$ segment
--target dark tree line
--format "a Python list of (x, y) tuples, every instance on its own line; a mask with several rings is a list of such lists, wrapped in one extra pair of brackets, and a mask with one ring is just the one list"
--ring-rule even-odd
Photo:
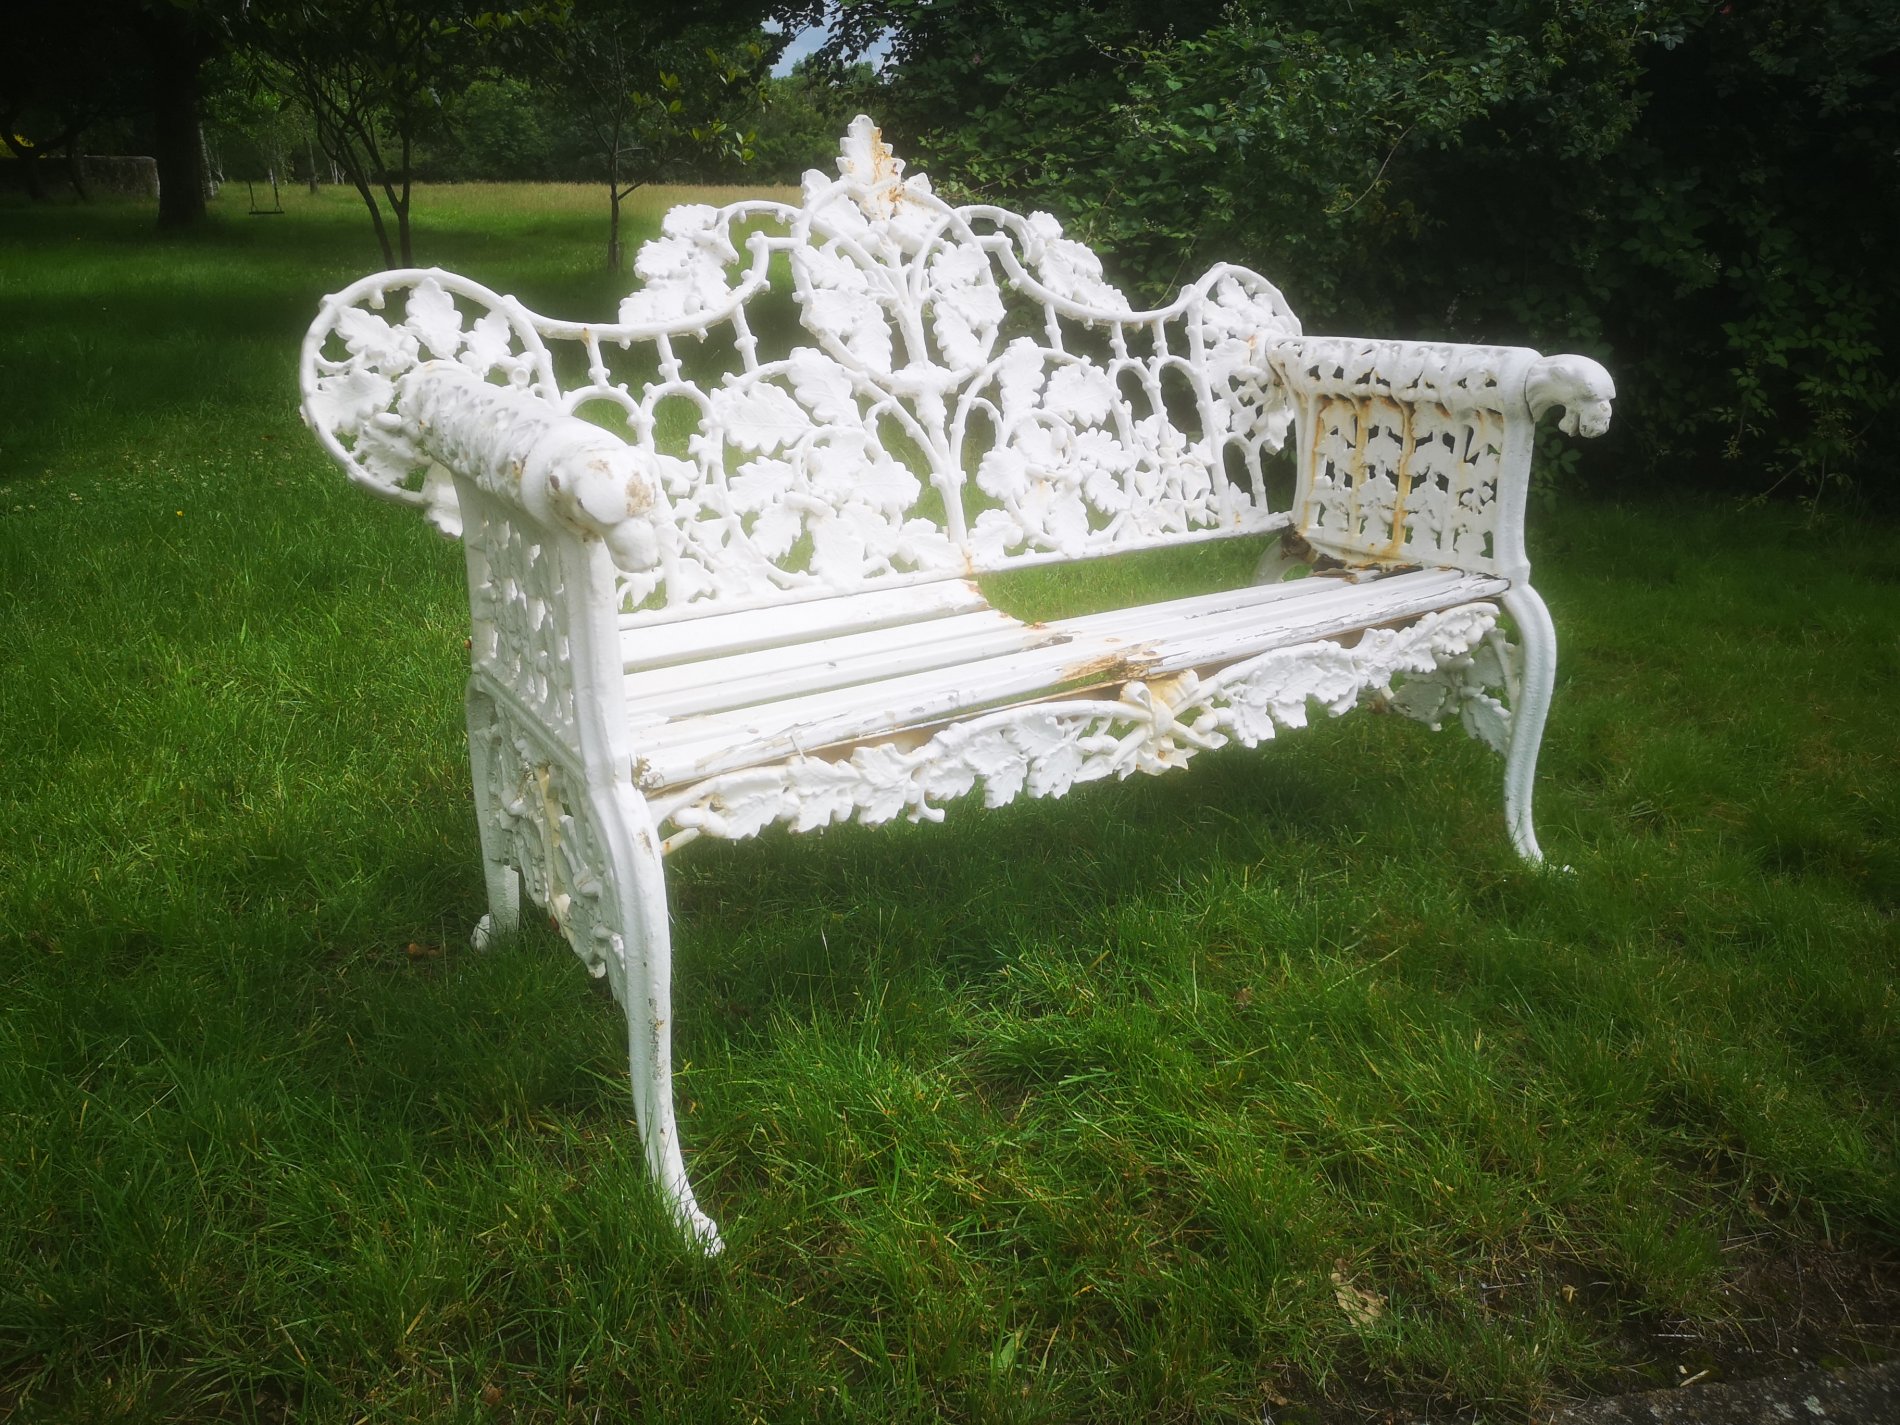
[(609, 259), (619, 266), (619, 204), (642, 184), (748, 159), (770, 67), (785, 39), (760, 27), (771, 6), (763, 0), (102, 0), (93, 7), (29, 0), (9, 63), (0, 69), (0, 126), (36, 197), (42, 190), (40, 157), (61, 152), (76, 156), (84, 135), (130, 121), (158, 162), (161, 227), (190, 226), (205, 214), (204, 127), (208, 96), (237, 136), (280, 150), (284, 124), (302, 126), (307, 164), (321, 151), (325, 167), (358, 192), (388, 264), (415, 260), (410, 204), (423, 157), (452, 161), (472, 93), (500, 85), (531, 97), (510, 118), (555, 114), (573, 141), (568, 174), (604, 182), (610, 209)]
[(85, 135), (104, 123), (136, 116), (143, 121), (161, 178), (159, 226), (188, 227), (204, 216), (206, 181), (201, 124), (204, 67), (229, 44), (226, 24), (211, 7), (155, 0), (104, 0), (87, 5), (28, 0), (8, 21), (9, 58), (0, 64), (0, 136), (22, 169), (28, 189), (37, 196), (44, 189), (39, 160), (45, 154), (66, 154), (75, 188), (80, 186), (76, 160)]
[[(1900, 267), (1888, 254), (1900, 214), (1900, 7), (1887, 0), (1453, 0), (1091, 0), (1041, 5), (1015, 0), (679, 0), (102, 0), (88, 7), (29, 0), (0, 71), (0, 129), (17, 153), (73, 152), (89, 124), (139, 112), (162, 171), (162, 223), (187, 225), (204, 211), (198, 132), (208, 87), (249, 90), (302, 117), (330, 164), (361, 194), (390, 262), (410, 260), (409, 187), (417, 177), (587, 177), (606, 186), (612, 212), (632, 186), (665, 178), (786, 177), (816, 157), (853, 107), (873, 111), (902, 148), (953, 192), (1054, 210), (1154, 296), (1222, 257), (1257, 265), (1315, 326), (1580, 349), (1605, 359), (1621, 384), (1617, 430), (1588, 457), (1628, 482), (1692, 479), (1822, 493), (1838, 482), (1898, 491), (1877, 438), (1900, 390), (1893, 350), (1900, 324)], [(787, 30), (824, 20), (832, 40), (817, 72), (796, 83), (764, 77), (780, 41), (759, 28), (773, 14)], [(845, 65), (879, 42), (891, 50), (883, 69), (840, 85)]]

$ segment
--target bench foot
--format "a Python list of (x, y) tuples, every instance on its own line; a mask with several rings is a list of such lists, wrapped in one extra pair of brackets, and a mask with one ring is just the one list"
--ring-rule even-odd
[(520, 879), (515, 868), (504, 863), (486, 863), (484, 868), (487, 885), (489, 909), (477, 922), (470, 934), (471, 947), (478, 952), (488, 950), (499, 938), (515, 933), (519, 927)]
[(1519, 669), (1512, 700), (1511, 733), (1506, 755), (1504, 796), (1507, 824), (1512, 842), (1522, 858), (1535, 866), (1545, 863), (1533, 823), (1532, 802), (1535, 773), (1555, 681), (1556, 661), (1555, 629), (1542, 598), (1528, 585), (1517, 585), (1503, 595), (1502, 602), (1518, 628)]
[(496, 714), (492, 700), (470, 687), (465, 702), (474, 796), (482, 851), (488, 909), (471, 932), (471, 942), (476, 951), (487, 949), (498, 937), (513, 934), (519, 927), (520, 874), (508, 859), (509, 853), (498, 807), (502, 785), (502, 768), (497, 764), (494, 737)]

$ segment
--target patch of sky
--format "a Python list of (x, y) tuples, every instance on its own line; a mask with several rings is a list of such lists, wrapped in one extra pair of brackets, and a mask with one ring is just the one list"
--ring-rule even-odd
[[(772, 71), (775, 76), (788, 76), (800, 61), (815, 53), (825, 41), (829, 33), (829, 25), (822, 23), (803, 27), (795, 33), (775, 64)], [(861, 57), (878, 69), (882, 68), (890, 53), (890, 37), (887, 33), (874, 42)], [(775, 20), (766, 20), (763, 27), (770, 33), (780, 33), (782, 28)]]

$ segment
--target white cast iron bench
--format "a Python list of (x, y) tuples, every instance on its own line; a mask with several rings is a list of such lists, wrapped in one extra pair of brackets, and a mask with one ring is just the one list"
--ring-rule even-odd
[[(1504, 753), (1506, 821), (1518, 852), (1539, 861), (1529, 794), (1555, 668), (1551, 621), (1529, 581), (1521, 530), (1534, 425), (1553, 406), (1573, 434), (1605, 430), (1613, 386), (1595, 362), (1516, 349), (1307, 337), (1273, 286), (1245, 269), (1219, 265), (1162, 309), (1136, 311), (1052, 217), (944, 204), (858, 118), (844, 139), (837, 180), (808, 173), (800, 206), (764, 201), (675, 208), (635, 263), (642, 284), (611, 323), (557, 321), (446, 271), (386, 271), (327, 299), (302, 348), (303, 415), (354, 482), (422, 512), (465, 546), (473, 632), (467, 720), (489, 904), (477, 941), (516, 925), (520, 884), (625, 1007), (636, 1109), (650, 1168), (684, 1230), (711, 1249), (719, 1239), (687, 1184), (670, 1083), (671, 954), (662, 857), (695, 839), (942, 815), (940, 805), (980, 789), (985, 805), (1064, 794), (1076, 783), (1182, 766), (1196, 753), (1376, 701), (1435, 725), (1451, 718)], [(1338, 565), (1338, 572), (1035, 625), (987, 605), (975, 575), (1167, 545), (1278, 532)], [(1275, 504), (1263, 463), (1293, 428), (1299, 457), (1291, 504)]]

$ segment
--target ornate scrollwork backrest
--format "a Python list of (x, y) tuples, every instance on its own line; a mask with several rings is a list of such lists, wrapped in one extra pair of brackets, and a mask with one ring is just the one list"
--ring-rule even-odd
[[(550, 320), (469, 281), (439, 272), (381, 273), (332, 298), (305, 348), (306, 411), (351, 475), (382, 494), (425, 506), (438, 525), (454, 530), (453, 488), (417, 449), (397, 401), (401, 375), (425, 357), (457, 362), (487, 379), (530, 390), (622, 433), (639, 454), (655, 493), (652, 539), (619, 542), (623, 608), (651, 607), (655, 618), (764, 601), (780, 591), (842, 591), (1283, 525), (1270, 504), (1261, 459), (1284, 441), (1292, 406), (1265, 358), (1265, 345), (1300, 329), (1277, 290), (1249, 270), (1219, 265), (1164, 308), (1137, 310), (1103, 276), (1099, 260), (1047, 215), (947, 204), (894, 156), (863, 116), (844, 137), (836, 180), (808, 172), (800, 205), (763, 201), (674, 208), (634, 263), (642, 283), (609, 325)], [(798, 326), (763, 294), (788, 280)]]

